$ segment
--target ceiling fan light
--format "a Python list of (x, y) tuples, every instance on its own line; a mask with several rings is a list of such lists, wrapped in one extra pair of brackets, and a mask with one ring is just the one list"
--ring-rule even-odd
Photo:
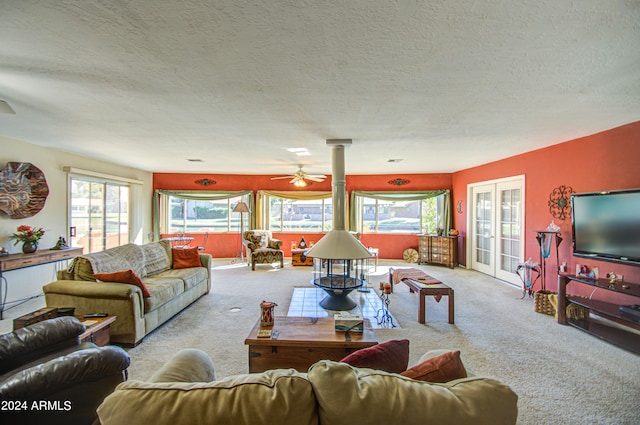
[(297, 179), (293, 184), (294, 186), (299, 187), (306, 187), (307, 185), (307, 183), (302, 179)]

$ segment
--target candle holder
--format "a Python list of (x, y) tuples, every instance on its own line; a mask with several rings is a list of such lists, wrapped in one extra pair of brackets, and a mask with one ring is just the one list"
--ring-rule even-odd
[(385, 286), (385, 290), (380, 296), (382, 303), (382, 308), (378, 310), (374, 318), (378, 319), (377, 324), (380, 325), (388, 325), (388, 327), (396, 328), (396, 326), (393, 321), (393, 318), (389, 312), (388, 307), (390, 303), (389, 292), (386, 292), (386, 284)]

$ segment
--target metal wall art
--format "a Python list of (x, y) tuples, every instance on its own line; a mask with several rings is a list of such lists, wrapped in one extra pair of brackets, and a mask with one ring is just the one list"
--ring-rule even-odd
[(206, 179), (199, 179), (195, 181), (195, 183), (200, 185), (207, 186), (216, 184), (216, 181), (205, 178)]
[(574, 190), (569, 186), (562, 185), (553, 189), (553, 190), (550, 194), (548, 204), (551, 215), (555, 218), (560, 220), (564, 220), (570, 216), (571, 210), (570, 197)]
[(10, 218), (17, 219), (31, 217), (38, 213), (44, 206), (49, 193), (49, 189), (44, 174), (39, 168), (28, 162), (8, 162), (6, 167), (0, 171), (0, 211), (5, 212)]
[(407, 179), (397, 178), (388, 181), (388, 184), (397, 186), (409, 184), (410, 182), (411, 181)]

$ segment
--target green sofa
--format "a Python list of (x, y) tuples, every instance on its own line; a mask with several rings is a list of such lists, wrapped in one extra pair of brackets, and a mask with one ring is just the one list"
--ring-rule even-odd
[[(345, 363), (323, 360), (311, 366), (307, 374), (290, 369), (280, 369), (257, 373), (232, 376), (216, 381), (213, 364), (208, 355), (198, 349), (181, 350), (146, 382), (130, 380), (117, 386), (115, 391), (105, 399), (97, 411), (101, 425), (127, 425), (133, 423), (146, 423), (158, 425), (187, 424), (250, 424), (307, 425), (400, 424), (405, 425), (440, 424), (506, 425), (515, 424), (517, 419), (517, 395), (506, 385), (492, 379), (472, 376), (440, 384), (414, 380), (400, 375), (371, 369), (353, 367)], [(441, 354), (442, 349), (424, 354), (420, 361)]]
[[(47, 307), (75, 307), (75, 314), (103, 313), (118, 316), (110, 328), (112, 342), (125, 345), (136, 345), (148, 334), (202, 296), (209, 292), (211, 284), (211, 254), (199, 253), (201, 267), (173, 269), (172, 249), (169, 241), (160, 241), (142, 245), (128, 244), (96, 253), (83, 255), (73, 259), (69, 268), (58, 272), (58, 280), (43, 286)], [(141, 288), (131, 284), (95, 281), (94, 273), (114, 272), (127, 269), (133, 270), (142, 280), (148, 289), (150, 296), (144, 297)]]

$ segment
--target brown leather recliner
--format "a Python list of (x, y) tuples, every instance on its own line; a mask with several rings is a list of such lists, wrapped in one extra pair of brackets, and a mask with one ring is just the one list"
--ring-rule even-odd
[(80, 343), (79, 337), (86, 329), (75, 317), (60, 317), (34, 324), (0, 336), (0, 399), (3, 405), (11, 408), (1, 412), (2, 423), (57, 424), (92, 424), (97, 418), (96, 409), (107, 395), (113, 391), (116, 385), (126, 380), (130, 358), (122, 348), (115, 346), (99, 347), (92, 343)]

